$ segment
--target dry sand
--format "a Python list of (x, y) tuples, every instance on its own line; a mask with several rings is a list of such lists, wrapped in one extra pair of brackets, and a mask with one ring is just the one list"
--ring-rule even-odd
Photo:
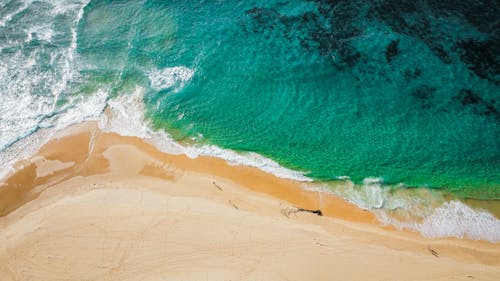
[[(204, 157), (195, 159), (161, 153), (152, 146), (137, 138), (120, 136), (99, 131), (94, 123), (85, 123), (62, 132), (60, 136), (43, 147), (35, 157), (18, 163), (14, 172), (2, 182), (0, 189), (0, 280), (276, 280), (500, 280), (500, 245), (485, 242), (454, 239), (426, 239), (415, 233), (380, 227), (372, 215), (334, 196), (303, 190), (298, 182), (280, 179), (253, 168), (231, 166), (219, 159)], [(309, 209), (321, 209), (325, 215), (321, 217), (305, 212), (294, 212), (296, 206)]]

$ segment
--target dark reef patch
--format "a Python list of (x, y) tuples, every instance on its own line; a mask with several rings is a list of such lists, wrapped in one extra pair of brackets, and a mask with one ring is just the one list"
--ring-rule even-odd
[(489, 40), (483, 41), (466, 40), (458, 42), (457, 45), (460, 49), (460, 57), (478, 77), (488, 80), (496, 84), (500, 84), (500, 38), (494, 38)]
[(460, 102), (462, 106), (468, 108), (472, 108), (473, 113), (485, 116), (491, 116), (495, 117), (500, 122), (500, 113), (495, 106), (495, 100), (488, 101), (484, 99), (476, 93), (469, 89), (461, 89), (458, 95), (453, 98), (455, 100)]
[(377, 1), (370, 9), (368, 13), (368, 17), (374, 20), (383, 22), (395, 32), (401, 34), (417, 38), (426, 44), (433, 53), (444, 63), (448, 64), (452, 62), (452, 57), (449, 48), (446, 47), (445, 42), (450, 40), (451, 36), (439, 28), (438, 24), (434, 20), (439, 17), (439, 13), (433, 10), (429, 11), (427, 6), (419, 2), (409, 1), (389, 0), (387, 1)]
[(459, 95), (455, 97), (460, 101), (463, 106), (473, 105), (474, 104), (478, 104), (482, 102), (482, 101), (481, 97), (469, 89), (462, 89), (459, 94)]
[(389, 64), (391, 62), (394, 56), (398, 55), (400, 51), (398, 46), (399, 44), (399, 40), (394, 40), (389, 43), (386, 49), (385, 56), (386, 56), (386, 60)]
[(488, 0), (474, 1), (454, 0), (442, 1), (436, 0), (427, 0), (422, 2), (443, 16), (453, 16), (463, 18), (476, 29), (484, 33), (490, 33), (495, 30), (498, 30), (500, 22), (499, 21), (500, 2), (497, 0)]
[(254, 22), (254, 26), (252, 32), (265, 34), (275, 29), (276, 26), (281, 26), (281, 35), (289, 40), (299, 39), (302, 47), (309, 51), (316, 52), (321, 56), (328, 58), (333, 58), (333, 61), (338, 68), (353, 67), (363, 55), (350, 44), (351, 39), (361, 35), (362, 31), (353, 24), (358, 15), (351, 5), (349, 1), (328, 2), (319, 2), (318, 12), (306, 12), (300, 15), (289, 16), (279, 13), (276, 9), (270, 8), (256, 7), (246, 11), (246, 14), (250, 16)]
[(422, 72), (420, 68), (416, 68), (412, 70), (410, 69), (408, 69), (403, 72), (403, 77), (407, 80), (415, 79), (421, 76)]
[(434, 95), (435, 91), (436, 93), (436, 88), (428, 86), (429, 85), (423, 85), (418, 87), (411, 93), (413, 97), (417, 98), (420, 102), (422, 108), (425, 109), (429, 108), (431, 104), (431, 100)]
[[(376, 1), (369, 11), (367, 16), (373, 19), (382, 21), (396, 33), (407, 35), (421, 40), (443, 62), (449, 64), (453, 62), (455, 56), (459, 56), (477, 76), (499, 84), (500, 66), (499, 51), (500, 47), (500, 1), (465, 1), (461, 0), (443, 1), (428, 0), (415, 2), (411, 1), (387, 0), (385, 1)], [(470, 33), (465, 33), (466, 38), (460, 38), (462, 34), (456, 34), (456, 29), (447, 30), (440, 19), (454, 19), (454, 25), (461, 23), (463, 27), (483, 34), (477, 34), (475, 38), (470, 38)], [(480, 37), (488, 36), (486, 40)]]
[[(301, 42), (298, 46), (332, 64), (336, 70), (352, 73), (356, 81), (370, 81), (383, 80), (389, 83), (412, 83), (407, 92), (421, 101), (422, 108), (432, 107), (430, 100), (437, 89), (427, 86), (414, 86), (425, 83), (423, 74), (429, 75), (432, 71), (425, 66), (427, 58), (415, 65), (409, 65), (402, 60), (394, 60), (399, 57), (413, 59), (420, 56), (427, 56), (425, 47), (443, 64), (454, 65), (448, 69), (463, 68), (468, 75), (486, 80), (495, 87), (500, 84), (500, 1), (474, 1), (454, 0), (448, 1), (426, 0), (419, 1), (377, 0), (368, 3), (360, 0), (304, 0), (314, 4), (313, 8), (298, 14), (286, 14), (282, 7), (291, 4), (286, 2), (270, 7), (255, 7), (246, 11), (250, 23), (248, 31), (261, 34), (265, 40), (281, 37), (292, 42)], [(482, 102), (482, 115), (499, 115), (493, 102)], [(458, 99), (453, 97), (453, 91), (444, 92), (440, 90), (440, 94), (446, 94), (448, 99)], [(383, 59), (391, 66), (389, 71), (380, 64)], [(499, 99), (498, 94), (488, 92), (489, 99)], [(476, 98), (464, 93), (459, 96), (465, 95), (464, 100)], [(439, 83), (434, 85), (440, 89), (446, 86)], [(364, 49), (364, 39), (369, 47)], [(459, 85), (464, 89), (471, 85)], [(450, 79), (446, 73), (444, 79)], [(462, 80), (455, 83), (461, 84)]]
[[(499, 54), (500, 44), (500, 16), (500, 1), (465, 1), (461, 0), (443, 1), (424, 0), (420, 1), (381, 0), (367, 4), (362, 1), (351, 1), (309, 0), (316, 4), (317, 10), (305, 12), (303, 14), (290, 16), (282, 14), (273, 8), (256, 7), (247, 11), (255, 23), (253, 32), (266, 34), (266, 38), (270, 39), (269, 33), (274, 32), (279, 29), (283, 36), (290, 40), (296, 37), (307, 50), (317, 52), (322, 56), (332, 56), (338, 68), (354, 67), (364, 55), (351, 44), (352, 39), (363, 35), (364, 31), (359, 27), (358, 23), (367, 20), (383, 23), (397, 34), (412, 37), (424, 43), (443, 63), (448, 64), (454, 63), (457, 58), (461, 59), (477, 76), (499, 84), (500, 62)], [(391, 63), (394, 57), (400, 53), (399, 39), (391, 41), (385, 48), (385, 57), (387, 62)], [(454, 30), (445, 28), (446, 24), (453, 25), (460, 24), (472, 31), (476, 30), (484, 35), (477, 34), (472, 38), (469, 31), (463, 37)], [(446, 20), (454, 19), (447, 24)]]

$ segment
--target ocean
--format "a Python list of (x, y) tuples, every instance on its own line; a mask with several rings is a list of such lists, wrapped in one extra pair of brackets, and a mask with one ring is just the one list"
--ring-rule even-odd
[[(225, 158), (233, 164), (254, 166), (282, 177), (303, 181), (305, 187), (335, 193), (376, 214), (382, 222), (417, 230), (429, 237), (453, 236), (500, 241), (499, 201), (500, 197), (500, 5), (497, 1), (306, 1), (178, 1), (0, 0), (0, 164), (5, 168), (35, 150), (55, 131), (86, 120), (100, 120), (103, 129), (150, 139), (165, 151)], [(113, 111), (114, 120), (103, 120), (106, 109)]]

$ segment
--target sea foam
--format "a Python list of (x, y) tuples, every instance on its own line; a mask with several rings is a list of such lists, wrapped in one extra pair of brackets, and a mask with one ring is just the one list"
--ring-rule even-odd
[(500, 242), (500, 221), (491, 214), (482, 210), (475, 210), (459, 201), (452, 201), (445, 203), (434, 211), (430, 216), (426, 217), (422, 223), (417, 224), (416, 228), (425, 236), (433, 238), (442, 237), (449, 237), (468, 238), (476, 240), (484, 239), (493, 242)]
[(476, 210), (457, 200), (453, 200), (448, 202), (444, 202), (440, 207), (434, 208), (430, 214), (425, 216), (420, 222), (410, 222), (397, 220), (391, 217), (386, 213), (382, 211), (376, 212), (378, 219), (385, 223), (393, 225), (401, 229), (409, 229), (418, 231), (424, 236), (430, 238), (438, 238), (447, 237), (466, 238), (474, 240), (486, 240), (495, 243), (500, 242), (500, 220), (486, 211), (482, 210)]
[[(200, 156), (208, 156), (222, 158), (232, 165), (241, 165), (255, 167), (283, 178), (310, 182), (312, 180), (304, 175), (304, 173), (288, 169), (279, 165), (279, 163), (255, 153), (239, 153), (235, 151), (227, 149), (223, 149), (214, 145), (203, 144), (201, 145), (183, 145), (177, 142), (167, 133), (161, 130), (155, 131), (150, 128), (150, 122), (144, 117), (145, 109), (143, 98), (146, 89), (138, 86), (132, 94), (120, 96), (108, 101), (109, 112), (100, 116), (99, 127), (104, 131), (108, 131), (127, 136), (136, 136), (147, 140), (152, 143), (163, 152), (174, 154), (184, 154), (191, 158), (196, 158)], [(167, 78), (163, 76), (164, 81), (172, 81), (176, 79), (175, 77)], [(193, 71), (182, 70), (182, 73), (191, 73), (189, 77), (192, 77)], [(179, 73), (175, 71), (170, 75), (176, 75)], [(184, 80), (189, 76), (184, 76)]]
[[(70, 116), (75, 110), (82, 112), (82, 105), (87, 104), (86, 98), (67, 97), (65, 106), (60, 106), (61, 97), (67, 89), (69, 81), (75, 79), (77, 73), (74, 68), (74, 55), (76, 48), (76, 29), (87, 1), (60, 1), (58, 5), (51, 5), (51, 1), (47, 1), (47, 5), (53, 8), (45, 10), (29, 9), (30, 1), (24, 1), (20, 7), (0, 20), (0, 27), (5, 26), (14, 31), (16, 36), (0, 42), (0, 51), (7, 48), (11, 54), (0, 58), (0, 92), (2, 92), (2, 102), (0, 108), (0, 152), (16, 142), (42, 128), (54, 126), (50, 121), (57, 118), (62, 112), (67, 111)], [(75, 21), (69, 22), (67, 27), (70, 32), (71, 40), (69, 45), (53, 43), (53, 37), (57, 34), (61, 37), (61, 31), (54, 31), (54, 20), (62, 15), (72, 17), (76, 16)], [(40, 21), (26, 22), (20, 27), (10, 22), (14, 15), (24, 12)], [(84, 114), (68, 120), (79, 121), (88, 114)], [(34, 46), (30, 45), (33, 39), (41, 41)], [(70, 124), (55, 125), (60, 128)], [(84, 112), (92, 109), (83, 109)], [(50, 48), (45, 47), (50, 44)]]
[(438, 191), (424, 188), (412, 189), (405, 188), (402, 184), (395, 187), (385, 186), (382, 178), (365, 178), (362, 184), (357, 185), (347, 179), (334, 185), (324, 184), (315, 190), (336, 194), (363, 209), (368, 210), (375, 214), (381, 223), (395, 226), (401, 229), (408, 229), (420, 232), (424, 236), (430, 238), (456, 237), (477, 240), (486, 240), (492, 242), (500, 242), (500, 220), (491, 214), (484, 210), (472, 208), (458, 200), (447, 201), (443, 194)]
[(182, 89), (183, 84), (191, 79), (194, 74), (194, 70), (183, 66), (176, 66), (174, 67), (170, 67), (164, 68), (160, 70), (156, 69), (149, 72), (148, 76), (151, 82), (151, 86), (156, 90), (161, 90), (170, 88), (177, 84), (181, 84)]

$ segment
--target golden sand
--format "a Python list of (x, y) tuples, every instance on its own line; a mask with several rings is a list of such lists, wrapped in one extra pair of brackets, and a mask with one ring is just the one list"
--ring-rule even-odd
[[(254, 168), (229, 165), (221, 159), (206, 157), (191, 159), (183, 155), (164, 154), (143, 140), (99, 131), (94, 123), (86, 123), (69, 129), (46, 145), (33, 158), (17, 163), (15, 172), (4, 180), (0, 189), (0, 280), (497, 280), (500, 275), (500, 245), (485, 242), (454, 239), (426, 239), (415, 233), (379, 227), (374, 216), (335, 196), (302, 189), (302, 183), (278, 178)], [(296, 211), (296, 207), (313, 210), (320, 209), (325, 216)]]

